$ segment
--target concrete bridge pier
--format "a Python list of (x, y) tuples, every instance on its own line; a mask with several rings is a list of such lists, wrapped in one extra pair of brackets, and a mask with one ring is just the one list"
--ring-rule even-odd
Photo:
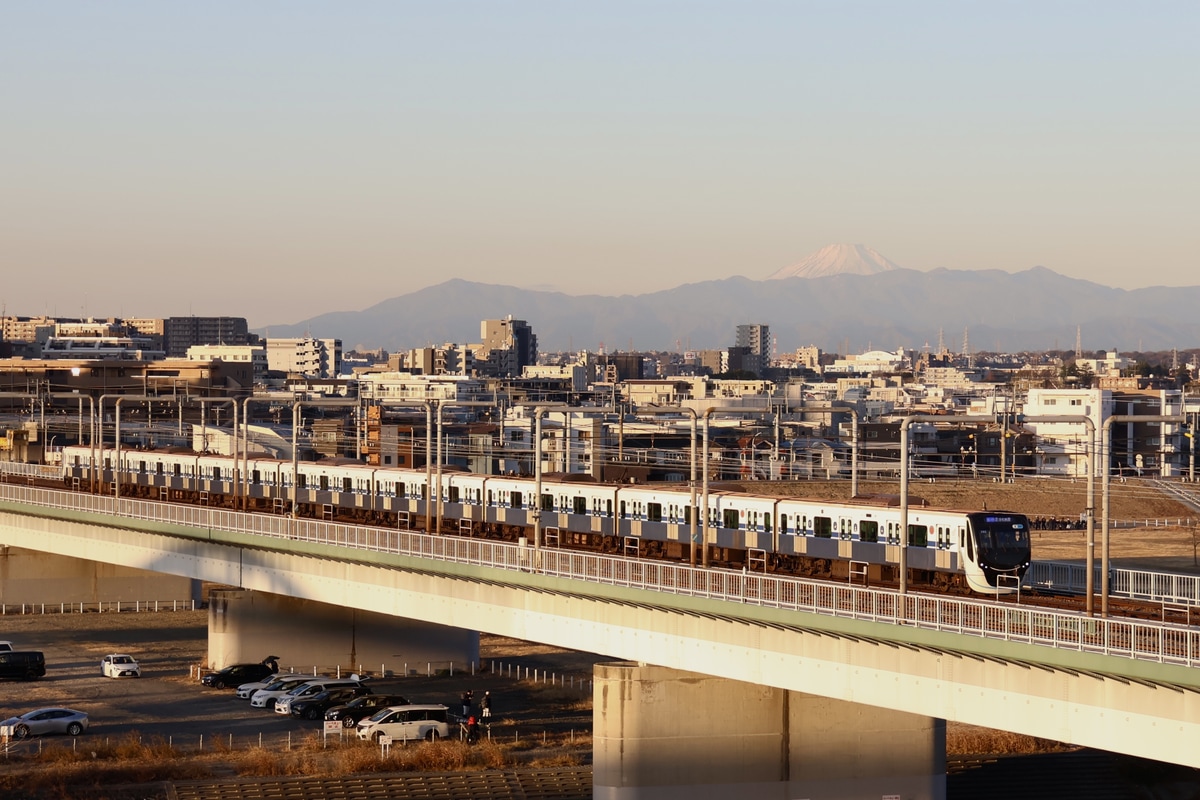
[(901, 798), (905, 800), (945, 800), (945, 724), (942, 720), (677, 670), (631, 663), (597, 664), (594, 683), (594, 799), (605, 800), (700, 800), (735, 797), (739, 800), (846, 800), (864, 798)]
[(269, 655), (277, 656), (282, 668), (313, 669), (326, 672), (339, 667), (343, 675), (361, 670), (372, 675), (398, 676), (448, 670), (469, 671), (479, 660), (479, 632), (274, 594), (242, 589), (223, 589), (210, 592), (208, 651), (208, 667), (218, 668), (235, 663), (257, 662)]

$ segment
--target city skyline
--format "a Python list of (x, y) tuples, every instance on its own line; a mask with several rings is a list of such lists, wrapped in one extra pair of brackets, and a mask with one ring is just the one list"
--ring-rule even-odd
[(785, 4), (680, 3), (577, 6), (548, 3), (364, 4), (348, 10), (319, 4), (167, 6), (140, 2), (66, 3), (8, 8), (0, 60), (6, 142), (0, 212), (5, 271), (0, 297), (8, 314), (75, 316), (238, 315), (255, 327), (291, 323), (325, 312), (359, 309), (455, 278), (573, 294), (640, 294), (739, 275), (759, 281), (832, 242), (862, 242), (906, 268), (1024, 271), (1034, 266), (1118, 288), (1197, 285), (1195, 212), (1200, 163), (1194, 154), (1196, 53), (1191, 43), (1200, 11), (1187, 3), (1116, 4), (1018, 3), (985, 9), (946, 3)]

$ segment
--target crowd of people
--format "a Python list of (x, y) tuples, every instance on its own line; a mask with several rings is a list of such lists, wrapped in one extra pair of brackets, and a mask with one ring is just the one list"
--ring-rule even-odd
[(481, 724), (490, 724), (492, 713), (492, 700), (490, 691), (485, 691), (479, 702), (479, 712), (478, 717), (474, 712), (474, 696), (471, 690), (463, 691), (461, 698), (462, 717), (465, 721), (466, 740), (470, 745), (479, 741)]
[(1058, 517), (1030, 517), (1029, 520), (1031, 528), (1035, 530), (1079, 530), (1086, 529), (1086, 519), (1082, 518)]

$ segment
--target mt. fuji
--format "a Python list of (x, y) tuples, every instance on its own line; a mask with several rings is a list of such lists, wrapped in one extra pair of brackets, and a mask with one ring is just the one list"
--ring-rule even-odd
[(872, 275), (902, 268), (874, 250), (861, 244), (836, 244), (827, 246), (807, 256), (792, 266), (783, 268), (768, 276), (767, 280), (797, 277), (806, 278), (815, 278), (843, 274)]

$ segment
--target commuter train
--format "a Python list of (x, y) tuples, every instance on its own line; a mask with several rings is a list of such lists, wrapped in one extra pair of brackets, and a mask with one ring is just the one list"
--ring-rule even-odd
[[(93, 450), (85, 445), (63, 448), (63, 477), (68, 487), (84, 490), (97, 480), (99, 490), (111, 493), (118, 482), (121, 495), (257, 511), (290, 512), (294, 501), (299, 515), (379, 526), (404, 527), (426, 521), (429, 486), (425, 470), (372, 467), (342, 460), (293, 463), (257, 457), (238, 464), (230, 457), (179, 451), (121, 449), (119, 474), (114, 473), (115, 449), (97, 449), (93, 472)], [(901, 535), (899, 506), (887, 500), (826, 501), (761, 495), (718, 488), (708, 498), (710, 565), (807, 576), (841, 578), (862, 575), (873, 581), (897, 581)], [(690, 547), (691, 493), (679, 484), (651, 485), (602, 484), (552, 476), (542, 481), (540, 511), (545, 545), (636, 557), (688, 560)], [(962, 588), (989, 595), (1013, 592), (1031, 559), (1028, 518), (1018, 512), (938, 510), (915, 504), (909, 507), (907, 564), (914, 582), (940, 589)], [(441, 478), (442, 529), (444, 533), (515, 541), (528, 536), (534, 524), (535, 484), (533, 478), (444, 471)]]

